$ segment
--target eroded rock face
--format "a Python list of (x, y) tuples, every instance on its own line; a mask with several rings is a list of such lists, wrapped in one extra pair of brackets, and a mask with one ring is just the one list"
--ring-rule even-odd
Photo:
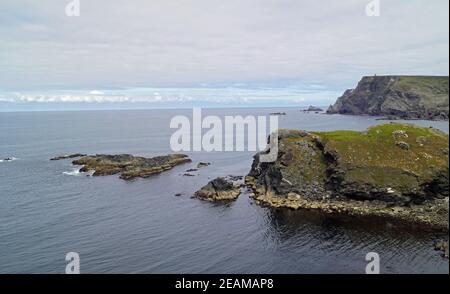
[[(259, 154), (255, 155), (251, 171), (246, 179), (246, 184), (253, 189), (255, 198), (272, 206), (284, 206), (294, 208), (308, 208), (321, 209), (333, 212), (344, 211), (349, 214), (355, 213), (369, 215), (376, 211), (375, 215), (384, 216), (400, 215), (406, 218), (410, 213), (415, 220), (430, 216), (420, 215), (421, 207), (428, 200), (427, 205), (434, 201), (437, 205), (431, 205), (435, 218), (427, 219), (427, 223), (439, 223), (448, 226), (448, 202), (443, 201), (449, 196), (448, 152), (444, 152), (449, 141), (448, 136), (432, 129), (415, 127), (411, 125), (390, 124), (371, 128), (365, 132), (342, 131), (309, 133), (300, 131), (280, 130), (279, 135), (279, 149), (278, 160), (273, 163), (259, 163)], [(406, 209), (404, 214), (388, 210), (392, 205)], [(397, 139), (409, 145), (409, 149), (399, 148)], [(413, 204), (418, 209), (413, 213), (408, 210)]]
[(237, 199), (241, 193), (240, 187), (235, 185), (234, 185), (232, 181), (227, 181), (224, 177), (220, 177), (213, 180), (196, 192), (193, 197), (203, 200), (212, 201), (231, 201)]
[(82, 165), (81, 172), (93, 172), (92, 176), (102, 176), (118, 174), (121, 173), (120, 178), (126, 180), (131, 180), (139, 177), (144, 178), (169, 170), (178, 165), (190, 162), (191, 161), (187, 155), (177, 154), (154, 157), (153, 158), (137, 157), (127, 154), (123, 154), (119, 155), (100, 155), (84, 156), (79, 159), (72, 162), (75, 165)]
[(356, 88), (348, 90), (326, 111), (330, 114), (344, 114), (363, 115), (386, 116), (393, 118), (412, 119), (448, 120), (449, 116), (449, 81), (448, 77), (417, 76), (372, 76), (370, 77), (363, 77)]

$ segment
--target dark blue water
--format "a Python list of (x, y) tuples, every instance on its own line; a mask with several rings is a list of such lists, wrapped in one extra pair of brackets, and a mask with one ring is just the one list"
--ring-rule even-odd
[[(380, 254), (382, 273), (449, 273), (449, 264), (432, 247), (436, 234), (397, 228), (384, 222), (364, 223), (357, 219), (332, 219), (311, 213), (269, 209), (257, 206), (244, 193), (236, 202), (229, 204), (213, 204), (189, 198), (195, 191), (216, 176), (248, 174), (252, 159), (252, 153), (189, 153), (194, 162), (148, 179), (125, 182), (115, 176), (103, 177), (72, 176), (64, 173), (73, 171), (70, 161), (49, 161), (50, 157), (78, 152), (91, 154), (100, 153), (129, 153), (145, 156), (152, 156), (170, 153), (169, 138), (174, 130), (169, 128), (170, 119), (175, 115), (190, 115), (190, 110), (148, 110), (144, 111), (111, 111), (0, 113), (0, 159), (13, 156), (20, 159), (10, 162), (0, 162), (0, 273), (64, 273), (66, 253), (74, 251), (81, 255), (81, 273), (364, 273), (366, 253), (374, 251)], [(295, 109), (276, 109), (289, 114), (280, 118), (280, 127), (309, 130), (364, 129), (371, 125), (383, 122), (366, 117), (334, 116), (301, 113)], [(274, 109), (230, 109), (226, 110), (209, 110), (206, 114), (227, 115), (266, 115)], [(200, 161), (212, 162), (211, 166), (200, 170), (195, 177), (182, 177), (182, 173)], [(426, 126), (432, 125), (448, 132), (448, 123), (414, 121), (414, 123)]]

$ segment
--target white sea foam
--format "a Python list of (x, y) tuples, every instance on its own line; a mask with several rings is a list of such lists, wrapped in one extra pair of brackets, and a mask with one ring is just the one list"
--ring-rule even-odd
[(81, 173), (80, 168), (76, 168), (71, 171), (67, 171), (63, 172), (63, 174), (71, 176), (92, 176), (93, 172), (94, 171), (90, 172), (82, 172)]
[(71, 171), (67, 171), (63, 172), (63, 174), (73, 176), (79, 176), (83, 174), (81, 171), (80, 173), (80, 169), (74, 169)]
[(0, 159), (0, 163), (6, 162), (10, 162), (14, 161), (19, 160), (19, 158), (13, 157), (8, 157), (4, 159)]

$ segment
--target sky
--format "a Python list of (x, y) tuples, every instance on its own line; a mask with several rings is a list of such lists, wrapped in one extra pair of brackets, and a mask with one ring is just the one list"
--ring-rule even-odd
[(0, 5), (0, 110), (53, 108), (94, 107), (171, 107), (196, 105), (263, 106), (329, 105), (348, 88), (354, 88), (362, 76), (391, 74), (400, 75), (449, 75), (449, 0), (380, 0), (380, 16), (366, 15), (366, 5), (373, 0), (117, 0), (80, 0), (80, 16), (66, 16), (66, 5), (74, 0), (1, 0)]

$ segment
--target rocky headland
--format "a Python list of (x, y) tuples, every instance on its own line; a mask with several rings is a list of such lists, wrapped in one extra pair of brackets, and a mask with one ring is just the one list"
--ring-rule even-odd
[(277, 161), (272, 163), (260, 163), (259, 158), (260, 154), (255, 155), (251, 170), (245, 181), (252, 191), (251, 196), (259, 203), (274, 207), (315, 210), (330, 214), (345, 215), (355, 217), (374, 217), (423, 226), (433, 229), (448, 232), (449, 160), (448, 150), (449, 136), (434, 129), (402, 124), (388, 124), (373, 127), (364, 132), (346, 131), (324, 132), (313, 132), (286, 130), (279, 130), (279, 151)]
[(191, 162), (191, 160), (187, 155), (181, 154), (174, 154), (149, 158), (141, 157), (137, 157), (128, 154), (114, 155), (95, 155), (85, 156), (81, 154), (74, 154), (76, 155), (71, 155), (56, 157), (51, 160), (58, 160), (77, 157), (81, 157), (78, 159), (73, 161), (72, 164), (82, 166), (79, 172), (91, 172), (93, 176), (103, 176), (119, 174), (121, 179), (130, 180), (137, 178), (147, 178), (153, 175), (158, 174), (171, 169), (178, 165)]
[(328, 114), (368, 115), (379, 116), (386, 116), (392, 119), (414, 119), (437, 120), (449, 120), (449, 80), (448, 76), (368, 76), (362, 78), (355, 89), (348, 89), (327, 111)]

